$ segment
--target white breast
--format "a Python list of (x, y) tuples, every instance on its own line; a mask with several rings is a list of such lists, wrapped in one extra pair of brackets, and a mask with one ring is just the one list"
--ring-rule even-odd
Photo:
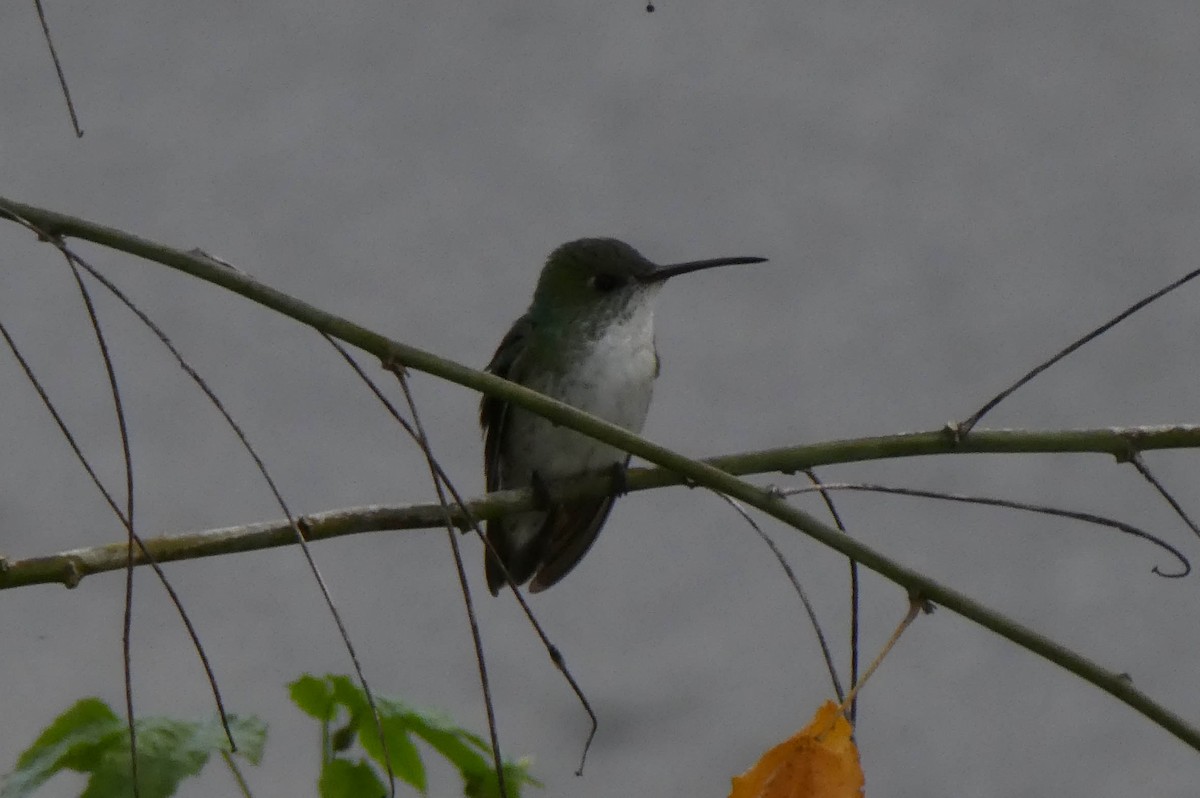
[[(581, 362), (567, 377), (528, 380), (528, 386), (634, 432), (640, 432), (647, 416), (658, 365), (653, 336), (653, 301), (646, 301), (617, 323), (610, 325), (599, 340), (580, 350)], [(509, 456), (504, 464), (502, 479), (505, 486), (528, 485), (535, 469), (544, 479), (557, 479), (603, 470), (626, 460), (625, 453), (517, 408), (512, 408), (509, 432)]]

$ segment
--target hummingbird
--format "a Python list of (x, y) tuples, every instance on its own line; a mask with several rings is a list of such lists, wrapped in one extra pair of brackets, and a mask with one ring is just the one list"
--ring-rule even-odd
[[(765, 257), (728, 257), (657, 266), (625, 242), (609, 238), (586, 238), (563, 244), (552, 252), (541, 272), (530, 306), (502, 339), (486, 370), (636, 433), (643, 427), (660, 367), (653, 327), (655, 298), (667, 278), (720, 266), (761, 263)], [(546, 481), (612, 472), (619, 493), (630, 455), (495, 397), (483, 396), (479, 416), (484, 435), (485, 482), (488, 491), (532, 487), (543, 499), (541, 508), (487, 521), (486, 582), (493, 596), (511, 579), (514, 586), (530, 581), (530, 593), (548, 589), (571, 571), (590, 548), (613, 507), (615, 495), (559, 504), (549, 502)]]

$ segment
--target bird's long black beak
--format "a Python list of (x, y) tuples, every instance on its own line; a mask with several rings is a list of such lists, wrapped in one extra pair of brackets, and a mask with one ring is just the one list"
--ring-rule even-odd
[(671, 277), (696, 271), (729, 265), (752, 264), (766, 262), (767, 258), (755, 257), (725, 257), (660, 266), (648, 274), (640, 278), (642, 282), (650, 283), (663, 281)]

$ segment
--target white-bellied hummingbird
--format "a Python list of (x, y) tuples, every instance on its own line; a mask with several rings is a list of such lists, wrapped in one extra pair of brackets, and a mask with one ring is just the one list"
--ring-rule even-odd
[[(637, 433), (645, 422), (659, 365), (654, 338), (653, 315), (655, 297), (666, 278), (719, 266), (764, 262), (764, 257), (729, 257), (658, 266), (623, 241), (592, 237), (567, 243), (552, 251), (540, 275), (530, 307), (504, 337), (486, 370)], [(489, 491), (533, 487), (543, 498), (541, 508), (489, 521), (486, 534), (493, 550), (485, 552), (485, 573), (489, 590), (495, 596), (506, 583), (505, 572), (517, 586), (533, 578), (528, 589), (535, 593), (554, 585), (574, 567), (594, 542), (614, 503), (614, 495), (560, 504), (550, 503), (545, 486), (548, 481), (611, 472), (616, 486), (622, 484), (629, 454), (496, 398), (485, 396), (481, 403), (481, 424), (484, 430), (486, 487)]]

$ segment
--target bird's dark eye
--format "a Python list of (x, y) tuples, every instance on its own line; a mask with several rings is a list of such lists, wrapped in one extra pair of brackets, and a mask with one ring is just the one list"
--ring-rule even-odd
[(625, 279), (621, 276), (610, 274), (600, 273), (592, 277), (591, 283), (593, 288), (599, 292), (606, 293), (613, 291), (621, 287), (625, 284)]

